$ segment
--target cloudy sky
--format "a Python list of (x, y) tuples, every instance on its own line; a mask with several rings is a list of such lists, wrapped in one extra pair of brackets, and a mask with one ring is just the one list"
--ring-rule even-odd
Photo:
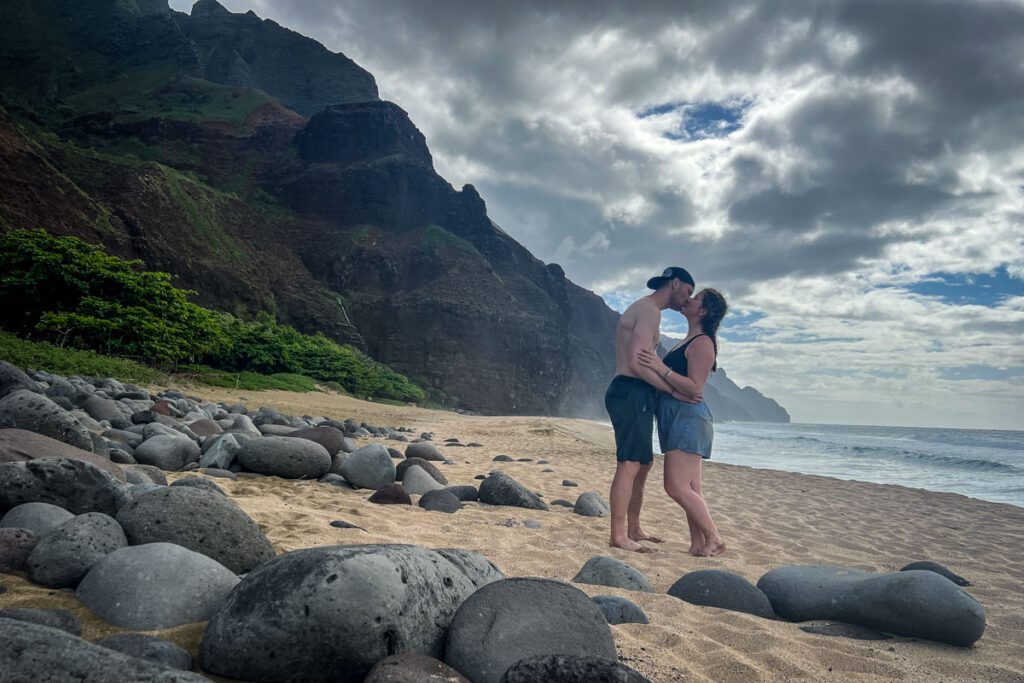
[[(720, 363), (738, 383), (754, 385), (787, 406), (795, 421), (1024, 429), (1024, 3), (991, 1), (715, 2), (577, 0), (500, 2), (460, 0), (221, 0), (233, 12), (253, 10), (353, 58), (375, 75), (382, 97), (401, 105), (427, 137), (438, 171), (454, 185), (475, 184), (495, 221), (542, 260), (561, 264), (572, 280), (599, 293), (618, 311), (642, 293), (645, 280), (670, 264), (689, 268), (700, 285), (720, 288), (733, 305), (722, 334)], [(662, 331), (682, 337), (686, 321), (668, 312)], [(171, 5), (186, 12), (191, 2), (172, 0)]]

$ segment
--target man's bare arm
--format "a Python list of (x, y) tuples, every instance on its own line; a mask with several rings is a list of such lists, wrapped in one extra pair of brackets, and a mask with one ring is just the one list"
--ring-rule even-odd
[(649, 307), (645, 306), (637, 311), (637, 320), (631, 335), (628, 352), (630, 371), (636, 376), (660, 391), (671, 394), (672, 387), (653, 370), (639, 363), (637, 359), (640, 348), (654, 350), (659, 333), (658, 326), (660, 319), (660, 312), (653, 305)]

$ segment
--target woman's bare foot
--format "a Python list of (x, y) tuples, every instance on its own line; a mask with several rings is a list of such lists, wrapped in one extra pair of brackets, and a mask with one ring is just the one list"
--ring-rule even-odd
[(703, 556), (708, 557), (715, 557), (723, 555), (726, 553), (726, 543), (720, 538), (716, 541), (710, 542), (704, 549)]
[(628, 533), (628, 538), (634, 541), (646, 541), (659, 544), (665, 542), (660, 537), (648, 534), (642, 531)]
[(643, 546), (636, 542), (628, 538), (627, 538), (620, 542), (613, 540), (610, 543), (610, 547), (618, 548), (643, 554), (646, 553), (652, 553), (656, 551), (654, 549)]
[(704, 556), (704, 545), (691, 545), (688, 551), (690, 555), (695, 556)]

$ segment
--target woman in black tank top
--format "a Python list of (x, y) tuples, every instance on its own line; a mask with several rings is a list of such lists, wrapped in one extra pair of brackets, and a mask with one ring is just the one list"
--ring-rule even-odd
[(717, 329), (728, 307), (724, 298), (717, 290), (706, 289), (694, 296), (681, 310), (690, 325), (686, 340), (660, 359), (651, 351), (643, 350), (638, 357), (641, 363), (659, 373), (672, 388), (671, 394), (659, 393), (657, 408), (658, 431), (662, 450), (665, 454), (664, 479), (666, 492), (685, 510), (691, 539), (690, 554), (702, 556), (717, 556), (725, 553), (726, 547), (709, 512), (701, 487), (701, 460), (710, 458), (713, 435), (712, 415), (700, 396), (710, 374), (717, 366)]

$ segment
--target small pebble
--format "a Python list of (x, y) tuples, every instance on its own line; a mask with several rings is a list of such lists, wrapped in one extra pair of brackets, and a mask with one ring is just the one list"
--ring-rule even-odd
[(570, 480), (566, 479), (567, 480), (563, 480), (562, 485), (566, 487), (576, 487), (579, 485), (574, 481)]

